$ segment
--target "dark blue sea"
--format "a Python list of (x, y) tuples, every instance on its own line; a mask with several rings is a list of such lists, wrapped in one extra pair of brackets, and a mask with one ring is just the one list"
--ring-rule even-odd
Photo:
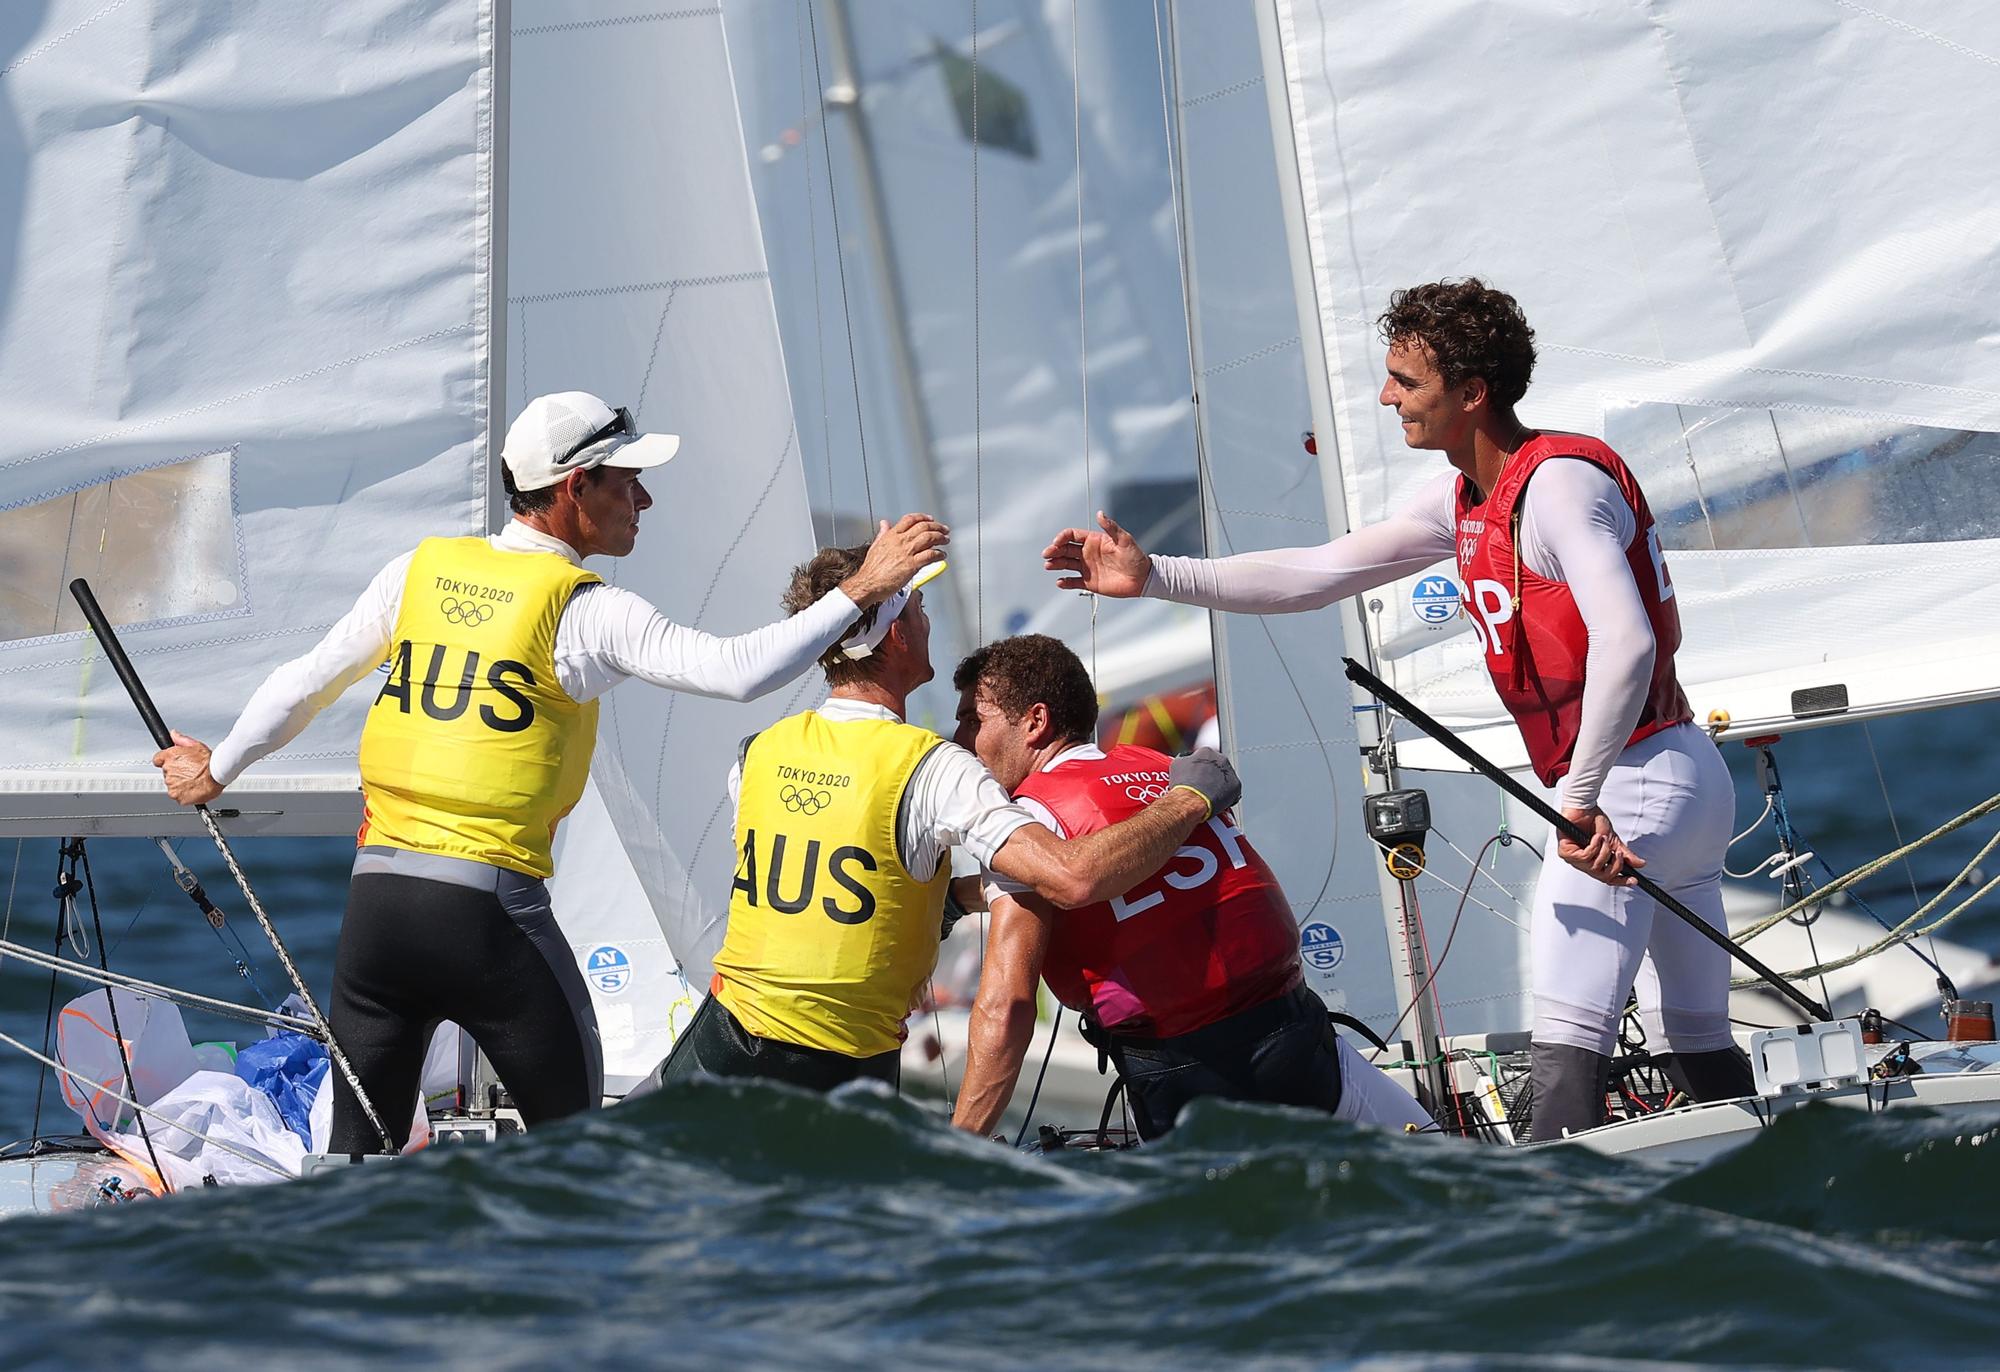
[[(1738, 1153), (1700, 1169), (1668, 1171), (1576, 1152), (1517, 1154), (1437, 1139), (1397, 1139), (1272, 1110), (1202, 1107), (1166, 1144), (1126, 1154), (1033, 1156), (953, 1133), (917, 1104), (866, 1091), (821, 1100), (773, 1089), (695, 1084), (489, 1149), (450, 1150), (291, 1185), (205, 1193), (86, 1214), (0, 1223), (0, 1365), (15, 1367), (659, 1366), (696, 1368), (1067, 1367), (2000, 1367), (2000, 1119), (1812, 1112), (1785, 1118)], [(1904, 834), (1911, 838), (2000, 789), (1999, 705), (1798, 735), (1780, 747), (1795, 820), (1840, 871), (1890, 846), (1879, 767)], [(132, 841), (93, 841), (89, 850), (112, 966), (219, 995), (253, 1000), (224, 945), (173, 886), (157, 849)], [(319, 993), (328, 982), (349, 846), (333, 840), (245, 844), (249, 872)], [(1864, 885), (1863, 897), (1892, 920), (1955, 873), (1995, 828), (1989, 818)], [(14, 876), (7, 919), (13, 937), (44, 944), (52, 931), (56, 844), (38, 840), (0, 858)], [(205, 839), (178, 846), (243, 932), (266, 990), (282, 995), (282, 975)], [(39, 1043), (49, 980), (15, 963), (0, 968), (0, 1030)], [(0, 1049), (0, 1139), (27, 1135), (34, 1117), (37, 1069)], [(2000, 949), (2000, 908), (1975, 910), (1949, 932), (1960, 943)], [(1731, 746), (1744, 824), (1756, 814), (1747, 753)], [(42, 1102), (43, 1127), (71, 1127), (51, 1088)], [(190, 1017), (198, 1037), (230, 1028)]]

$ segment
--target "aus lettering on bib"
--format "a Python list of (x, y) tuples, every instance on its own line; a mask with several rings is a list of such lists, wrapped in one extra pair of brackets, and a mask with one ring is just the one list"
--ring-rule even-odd
[[(809, 908), (817, 891), (826, 890), (819, 903), (822, 914), (842, 925), (860, 925), (876, 914), (877, 898), (855, 875), (856, 871), (874, 873), (881, 865), (864, 847), (848, 845), (823, 849), (820, 839), (806, 839), (800, 858), (797, 838), (776, 832), (761, 838), (755, 828), (747, 829), (732, 887), (752, 907), (763, 904), (782, 914), (800, 914)], [(797, 871), (788, 871), (788, 850), (794, 855)], [(819, 885), (823, 874), (827, 886)]]
[[(1160, 874), (1160, 882), (1177, 890), (1186, 891), (1198, 889), (1214, 881), (1222, 869), (1215, 852), (1204, 846), (1189, 844), (1178, 849)], [(1136, 888), (1109, 901), (1116, 920), (1121, 922), (1162, 904), (1166, 897), (1161, 889)], [(1206, 821), (1227, 859), (1231, 869), (1242, 869), (1246, 864), (1241, 831), (1218, 814)], [(1192, 864), (1184, 868), (1177, 865), (1183, 863)]]
[[(527, 729), (535, 720), (534, 703), (517, 687), (532, 687), (538, 684), (528, 665), (504, 658), (486, 664), (483, 676), (481, 654), (475, 650), (466, 650), (455, 671), (450, 669), (453, 650), (443, 644), (432, 645), (421, 682), (413, 680), (414, 644), (408, 638), (399, 642), (387, 677), (375, 704), (394, 699), (402, 713), (409, 716), (416, 707), (431, 719), (447, 723), (464, 715), (473, 701), (475, 689), (494, 692), (506, 704), (500, 709), (493, 703), (481, 703), (477, 716), (482, 723), (497, 732), (514, 733)], [(412, 702), (413, 688), (418, 698), (414, 708)]]

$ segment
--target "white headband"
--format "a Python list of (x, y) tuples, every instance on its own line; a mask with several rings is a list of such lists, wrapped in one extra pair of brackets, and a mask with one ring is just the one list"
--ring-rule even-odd
[(851, 660), (862, 660), (872, 655), (886, 637), (890, 627), (905, 609), (913, 593), (945, 570), (947, 563), (941, 560), (922, 569), (903, 587), (893, 593), (877, 607), (872, 626), (858, 629), (841, 640), (839, 646), (843, 656)]

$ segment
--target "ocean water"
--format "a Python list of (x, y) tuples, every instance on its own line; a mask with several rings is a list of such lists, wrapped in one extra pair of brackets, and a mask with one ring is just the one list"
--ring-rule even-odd
[[(864, 1090), (819, 1100), (772, 1088), (697, 1084), (487, 1149), (453, 1150), (279, 1187), (203, 1193), (102, 1212), (0, 1223), (0, 1366), (546, 1366), (556, 1362), (687, 1367), (1347, 1367), (2000, 1366), (2000, 1114), (1974, 1119), (1813, 1111), (1784, 1119), (1738, 1153), (1694, 1171), (1377, 1135), (1282, 1111), (1208, 1105), (1166, 1144), (1123, 1155), (1030, 1155), (953, 1133), (915, 1103)], [(1840, 871), (1890, 845), (1877, 764), (1907, 838), (2000, 789), (1999, 705), (1798, 735), (1779, 748), (1795, 819)], [(88, 847), (111, 965), (217, 995), (256, 1000), (221, 941), (173, 886), (157, 849), (135, 841), (95, 841)], [(349, 846), (339, 841), (271, 841), (242, 848), (251, 876), (317, 991), (326, 992)], [(54, 842), (0, 846), (10, 936), (45, 947), (53, 932)], [(1865, 898), (1893, 919), (1956, 872), (1995, 828), (1988, 819), (1864, 885)], [(254, 955), (254, 973), (274, 999), (284, 978), (205, 839), (179, 844)], [(0, 1030), (39, 1043), (49, 979), (15, 963), (0, 966)], [(0, 1048), (0, 1139), (31, 1132), (38, 1069)], [(2000, 909), (1978, 909), (1950, 931), (1959, 942), (2000, 950)], [(1756, 814), (1747, 753), (1731, 747), (1743, 823)], [(45, 1131), (72, 1127), (51, 1087), (40, 1106)], [(189, 1016), (197, 1036), (231, 1034), (230, 1024)]]

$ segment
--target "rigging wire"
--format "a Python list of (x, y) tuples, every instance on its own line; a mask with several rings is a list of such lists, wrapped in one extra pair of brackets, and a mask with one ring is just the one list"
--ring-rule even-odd
[[(45, 1052), (50, 1047), (53, 1031), (55, 998), (58, 978), (52, 969), (49, 979), (42, 1046)], [(30, 1133), (31, 1137), (40, 1137), (39, 1123), (45, 1086), (48, 1074), (45, 1070), (37, 1075), (37, 1088)], [(55, 893), (58, 901), (53, 946), (58, 956), (64, 944), (64, 915), (61, 904), (62, 889), (60, 882)]]
[[(869, 467), (850, 304), (840, 226), (837, 195), (831, 162), (830, 141), (822, 124), (822, 148), (826, 175), (847, 349), (865, 501), (871, 535), (877, 519)], [(824, 84), (816, 22), (816, 4), (808, 0), (807, 9), (816, 83), (823, 92)], [(854, 99), (860, 100), (857, 88)]]
[[(240, 934), (208, 897), (197, 876), (179, 857), (176, 849), (163, 838), (155, 838), (156, 843), (172, 868), (176, 884), (203, 914), (204, 920), (233, 962), (238, 975), (267, 1009), (275, 1009), (276, 1004), (257, 976), (255, 961)], [(136, 912), (119, 941), (120, 946), (153, 899), (150, 894)]]
[[(1894, 840), (1900, 848), (1904, 842), (1898, 819), (1868, 721), (1863, 719), (1861, 726)], [(1921, 903), (1921, 896), (1912, 866), (1906, 854), (1902, 863), (1914, 903)], [(1936, 954), (1935, 940), (1934, 935), (1930, 940), (1933, 968)]]
[(270, 1009), (260, 1009), (196, 993), (40, 952), (32, 947), (0, 938), (0, 952), (27, 964), (98, 985), (129, 990), (137, 994), (253, 1024), (276, 1026), (319, 1039), (322, 1031), (309, 1020)]
[[(828, 129), (824, 116), (814, 119), (813, 87), (808, 84), (806, 70), (806, 30), (797, 24), (795, 11), (794, 27), (797, 46), (801, 109), (800, 135), (805, 144), (801, 161), (804, 175), (809, 249), (812, 267), (815, 351), (822, 417), (821, 446), (826, 465), (828, 537), (830, 545), (839, 545), (835, 469), (831, 445), (830, 395), (827, 376), (817, 222), (810, 143), (812, 127), (817, 123), (823, 145), (828, 142)], [(816, 0), (807, 0), (806, 8), (809, 15)], [(813, 72), (817, 78), (817, 50)]]
[[(1076, 0), (1070, 0), (1070, 137), (1076, 149), (1076, 357), (1079, 389), (1084, 401), (1084, 503), (1088, 507), (1079, 525), (1088, 529), (1096, 519), (1098, 496), (1090, 471), (1090, 329), (1087, 322), (1090, 299), (1084, 278), (1084, 69), (1078, 53), (1078, 25), (1076, 21)], [(1090, 681), (1098, 681), (1098, 598), (1090, 595)]]
[[(16, 852), (10, 877), (4, 921), (0, 921), (0, 943), (11, 938), (11, 921), (14, 905), (15, 894), (23, 852), (25, 840), (17, 837)], [(0, 966), (4, 966), (4, 958), (0, 958)]]
[(978, 0), (971, 0), (970, 87), (972, 299), (974, 487), (974, 563), (975, 643), (984, 644), (983, 613), (983, 498), (982, 357), (981, 314), (982, 294), (981, 253), (979, 89), (979, 21)]
[[(72, 838), (64, 847), (63, 852), (70, 865), (71, 878), (80, 867), (90, 906), (91, 920), (97, 944), (100, 970), (109, 974), (99, 908), (85, 844), (81, 838)], [(115, 989), (107, 987), (104, 992), (119, 1060), (127, 1088), (136, 1097), (137, 1091), (131, 1064), (128, 1042), (123, 1034), (118, 1011)], [(145, 1116), (141, 1114), (135, 1117), (141, 1139), (154, 1172), (163, 1189), (171, 1189), (159, 1160)], [(73, 905), (73, 892), (67, 898)]]
[[(103, 1094), (123, 1105), (129, 1106), (142, 1116), (148, 1116), (171, 1128), (185, 1133), (209, 1146), (230, 1154), (287, 1180), (293, 1179), (293, 1174), (268, 1160), (195, 1129), (131, 1098), (111, 1090), (5, 1033), (0, 1031), (0, 1043), (14, 1048), (40, 1063), (46, 1070), (52, 1070), (92, 1090)], [(161, 1175), (159, 1180), (164, 1188), (167, 1184), (165, 1176)]]
[[(1393, 1041), (1404, 1024), (1427, 992), (1432, 995), (1434, 1007), (1438, 1009), (1441, 1030), (1441, 1008), (1434, 989), (1436, 981), (1451, 950), (1466, 905), (1469, 901), (1474, 904), (1484, 904), (1471, 897), (1471, 890), (1482, 869), (1480, 865), (1491, 848), (1504, 837), (1501, 833), (1494, 833), (1481, 847), (1476, 858), (1468, 859), (1473, 869), (1461, 890), (1459, 901), (1441, 951), (1435, 961), (1430, 961), (1426, 942), (1426, 960), (1430, 962), (1430, 971), (1424, 983), (1414, 993), (1400, 1016), (1383, 1038)], [(1516, 837), (1514, 841), (1523, 841)]]

